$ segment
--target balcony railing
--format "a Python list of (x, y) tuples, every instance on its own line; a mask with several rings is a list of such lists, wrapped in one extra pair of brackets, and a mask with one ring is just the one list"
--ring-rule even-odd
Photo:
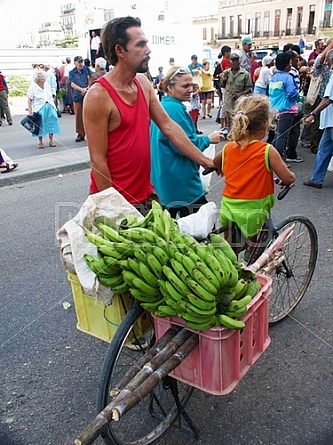
[[(306, 28), (301, 28), (296, 28), (290, 29), (285, 29), (281, 30), (281, 29), (269, 31), (260, 31), (252, 32), (255, 39), (264, 38), (281, 37), (279, 38), (287, 37), (300, 36), (302, 33), (307, 34), (315, 34), (316, 30), (315, 28), (310, 29)], [(240, 39), (240, 35), (236, 34), (237, 33), (231, 34), (226, 32), (224, 33), (218, 33), (217, 38), (218, 40), (231, 39)]]

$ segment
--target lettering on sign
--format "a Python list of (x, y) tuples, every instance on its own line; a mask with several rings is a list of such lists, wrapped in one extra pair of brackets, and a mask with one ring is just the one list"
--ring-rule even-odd
[(153, 35), (151, 40), (154, 45), (158, 44), (161, 45), (175, 45), (175, 37), (173, 36), (154, 35)]

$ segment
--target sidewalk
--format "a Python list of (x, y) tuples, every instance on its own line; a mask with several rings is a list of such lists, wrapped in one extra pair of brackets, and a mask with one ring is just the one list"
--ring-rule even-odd
[(86, 145), (85, 147), (58, 152), (48, 153), (44, 155), (28, 157), (21, 160), (19, 159), (15, 160), (19, 165), (15, 171), (4, 174), (0, 174), (0, 187), (42, 178), (79, 170), (87, 169), (90, 168), (90, 163), (88, 149)]

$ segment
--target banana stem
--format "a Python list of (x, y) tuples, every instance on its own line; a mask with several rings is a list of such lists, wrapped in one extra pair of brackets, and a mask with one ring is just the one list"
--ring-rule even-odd
[[(85, 429), (75, 441), (75, 445), (91, 445), (100, 434), (107, 424), (113, 420), (117, 421), (133, 407), (139, 403), (143, 398), (153, 391), (157, 384), (182, 362), (192, 351), (197, 346), (199, 339), (198, 335), (182, 328), (165, 347), (152, 358), (151, 362), (155, 370), (151, 372), (150, 366), (145, 366), (150, 358), (140, 360), (145, 371), (145, 380), (143, 377), (137, 378), (137, 371), (130, 370), (127, 377), (122, 379), (123, 384), (130, 376), (134, 371), (134, 376), (123, 389), (121, 389), (116, 397), (111, 403), (107, 405)], [(169, 330), (164, 335), (169, 336)], [(161, 340), (164, 336), (162, 336), (159, 342), (161, 345)]]

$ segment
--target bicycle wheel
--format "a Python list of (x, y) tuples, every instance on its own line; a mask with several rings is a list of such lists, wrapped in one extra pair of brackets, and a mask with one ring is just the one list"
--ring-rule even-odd
[[(178, 415), (177, 406), (169, 388), (168, 382), (163, 381), (154, 390), (117, 422), (110, 422), (102, 435), (106, 445), (142, 445), (151, 444), (161, 437), (174, 422)], [(147, 351), (147, 347), (133, 350), (128, 347), (135, 341), (141, 343), (145, 342), (149, 349), (155, 344), (155, 336), (153, 320), (136, 302), (126, 315), (118, 328), (114, 337), (111, 342), (107, 352), (101, 373), (97, 402), (98, 413), (111, 402), (110, 391), (120, 380), (126, 371)], [(172, 379), (177, 386), (180, 403), (185, 406), (193, 391), (193, 387)], [(142, 324), (146, 326), (144, 335), (141, 328)]]
[(283, 248), (285, 259), (281, 265), (273, 272), (271, 276), (273, 280), (272, 289), (269, 302), (269, 324), (276, 324), (285, 318), (297, 305), (304, 295), (309, 285), (313, 275), (316, 263), (318, 250), (318, 241), (316, 229), (312, 222), (307, 218), (303, 216), (290, 216), (281, 222), (277, 227), (276, 237), (283, 231), (294, 224), (295, 225), (293, 233)]

